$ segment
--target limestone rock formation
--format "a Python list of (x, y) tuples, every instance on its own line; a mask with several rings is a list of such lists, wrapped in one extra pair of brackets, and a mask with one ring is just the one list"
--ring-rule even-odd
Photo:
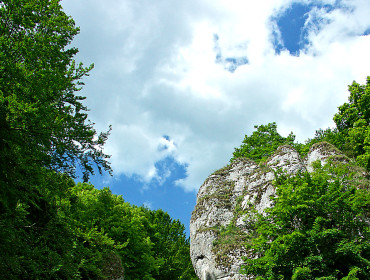
[[(193, 265), (200, 280), (232, 280), (251, 279), (238, 272), (243, 262), (240, 256), (249, 256), (243, 247), (243, 238), (248, 230), (248, 218), (245, 213), (248, 213), (248, 209), (253, 206), (260, 213), (272, 204), (270, 197), (276, 192), (272, 183), (274, 179), (274, 171), (281, 169), (291, 174), (305, 170), (312, 171), (312, 163), (319, 160), (323, 163), (330, 157), (343, 161), (347, 159), (333, 146), (324, 142), (313, 145), (306, 158), (302, 159), (296, 150), (289, 146), (282, 146), (263, 164), (258, 165), (252, 160), (241, 158), (236, 160), (231, 164), (217, 171), (208, 177), (200, 188), (197, 197), (197, 202), (191, 218), (190, 227), (190, 235), (191, 245), (190, 252)], [(227, 236), (220, 236), (220, 229), (228, 226), (231, 224), (235, 225)]]

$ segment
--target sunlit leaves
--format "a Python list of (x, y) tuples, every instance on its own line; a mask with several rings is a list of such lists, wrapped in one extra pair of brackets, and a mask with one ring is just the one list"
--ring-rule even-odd
[[(266, 214), (256, 216), (257, 220), (255, 224), (257, 237), (250, 240), (247, 246), (258, 258), (252, 259), (246, 259), (246, 264), (243, 268), (243, 273), (263, 277), (260, 279), (322, 279), (319, 277), (328, 277), (334, 279), (366, 279), (370, 276), (368, 270), (370, 253), (368, 241), (370, 234), (368, 223), (370, 200), (369, 185), (365, 188), (358, 189), (352, 175), (346, 165), (328, 165), (322, 168), (318, 168), (313, 174), (303, 173), (290, 177), (283, 174), (276, 180), (276, 195), (273, 199), (274, 206), (265, 210)], [(349, 278), (356, 274), (358, 278)]]
[(100, 273), (99, 264), (104, 261), (103, 255), (114, 253), (122, 260), (122, 269), (125, 275), (125, 279), (131, 280), (140, 279), (196, 279), (190, 260), (189, 247), (189, 242), (185, 235), (185, 226), (178, 221), (172, 220), (168, 214), (161, 210), (154, 211), (141, 207), (133, 206), (123, 200), (122, 196), (113, 195), (108, 188), (99, 190), (88, 184), (79, 184), (70, 190), (71, 194), (70, 199), (63, 202), (65, 211), (64, 215), (76, 234), (83, 242), (83, 247), (79, 241), (76, 248), (85, 258), (83, 266), (85, 272), (92, 269)]
[(0, 103), (3, 108), (3, 118), (7, 125), (1, 128), (7, 132), (3, 141), (7, 142), (16, 157), (34, 166), (43, 166), (61, 172), (66, 172), (73, 176), (77, 165), (81, 167), (85, 179), (93, 172), (92, 164), (96, 163), (99, 169), (110, 170), (106, 155), (101, 150), (106, 140), (107, 132), (99, 136), (87, 118), (87, 109), (81, 102), (86, 98), (75, 94), (83, 86), (82, 78), (88, 75), (93, 66), (85, 67), (81, 64), (76, 65), (73, 56), (79, 51), (75, 48), (69, 48), (68, 45), (79, 31), (73, 20), (64, 13), (58, 1), (54, 0), (36, 1), (12, 0), (10, 1), (1, 1), (0, 16), (1, 25), (0, 32)]
[(78, 259), (77, 254), (71, 254), (78, 238), (82, 238), (71, 224), (67, 223), (60, 202), (68, 198), (68, 191), (74, 184), (70, 177), (75, 174), (76, 167), (80, 166), (86, 180), (93, 173), (93, 165), (98, 164), (98, 169), (110, 170), (106, 155), (101, 151), (109, 133), (98, 134), (87, 118), (87, 109), (82, 103), (84, 97), (75, 94), (83, 86), (82, 78), (86, 76), (93, 66), (85, 67), (81, 64), (76, 64), (73, 59), (78, 50), (67, 46), (79, 30), (72, 19), (65, 14), (58, 0), (8, 0), (0, 2), (0, 248), (0, 274), (5, 279), (20, 279), (27, 276), (28, 279), (77, 279), (81, 274), (82, 260)]
[(339, 112), (334, 116), (334, 120), (340, 133), (344, 135), (347, 141), (350, 145), (350, 149), (356, 159), (358, 164), (370, 170), (370, 77), (368, 77), (366, 85), (361, 85), (355, 82), (352, 83), (349, 87), (350, 96), (349, 97), (349, 101), (338, 108)]
[(240, 148), (236, 148), (233, 154), (232, 160), (239, 157), (244, 157), (252, 159), (258, 162), (266, 160), (267, 158), (275, 152), (278, 147), (287, 144), (293, 145), (295, 137), (292, 133), (287, 136), (289, 137), (282, 137), (277, 131), (277, 127), (276, 123), (270, 123), (266, 125), (255, 126), (256, 131), (253, 132), (251, 136), (246, 135)]

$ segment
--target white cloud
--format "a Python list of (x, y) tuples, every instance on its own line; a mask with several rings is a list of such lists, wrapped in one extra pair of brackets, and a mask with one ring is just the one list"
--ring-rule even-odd
[[(276, 121), (282, 134), (295, 133), (301, 141), (313, 136), (314, 130), (332, 125), (332, 117), (338, 106), (347, 100), (347, 85), (355, 79), (362, 84), (369, 73), (370, 57), (370, 36), (358, 36), (370, 28), (370, 2), (366, 0), (342, 1), (349, 9), (335, 9), (326, 13), (317, 9), (314, 16), (323, 18), (320, 28), (310, 27), (308, 48), (298, 56), (292, 56), (286, 51), (276, 55), (271, 41), (274, 24), (270, 18), (288, 7), (293, 2), (288, 0), (252, 1), (231, 0), (175, 1), (166, 0), (156, 1), (81, 0), (77, 1), (63, 0), (62, 4), (81, 27), (81, 33), (75, 40), (80, 50), (78, 59), (87, 63), (95, 62), (96, 66), (82, 93), (88, 97), (87, 104), (91, 111), (89, 115), (102, 131), (111, 123), (113, 131), (106, 148), (107, 153), (112, 154), (112, 164), (115, 174), (138, 175), (145, 181), (164, 180), (169, 173), (159, 174), (155, 167), (155, 163), (167, 157), (172, 157), (181, 164), (187, 164), (187, 178), (177, 182), (186, 190), (196, 190), (210, 173), (228, 163), (234, 148), (240, 144), (245, 134), (252, 131), (253, 125)], [(224, 66), (216, 63), (215, 34), (219, 36), (218, 43), (224, 57), (247, 57), (249, 64), (238, 67), (234, 73), (226, 72)], [(336, 1), (316, 1), (332, 4)], [(169, 141), (164, 135), (170, 136)]]
[(144, 207), (150, 209), (152, 209), (153, 206), (152, 205), (153, 203), (149, 201), (145, 201), (143, 204)]

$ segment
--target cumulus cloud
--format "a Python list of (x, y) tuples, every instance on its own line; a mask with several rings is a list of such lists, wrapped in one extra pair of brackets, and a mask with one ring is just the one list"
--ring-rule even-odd
[[(172, 1), (167, 0), (155, 1), (82, 0), (78, 1), (63, 0), (62, 5), (81, 28), (81, 33), (74, 42), (80, 49), (79, 60), (96, 65), (82, 93), (88, 97), (87, 104), (91, 111), (89, 115), (99, 129), (104, 130), (108, 124), (113, 124), (113, 131), (105, 151), (112, 155), (112, 165), (116, 175), (138, 176), (147, 183), (154, 179), (161, 183), (170, 176), (171, 168), (157, 163), (169, 158), (181, 166), (186, 166), (186, 177), (178, 180), (177, 184), (188, 191), (196, 190), (210, 173), (228, 163), (234, 148), (239, 146), (245, 134), (251, 133), (254, 125), (277, 121), (280, 132), (285, 135), (293, 131), (301, 141), (312, 136), (315, 130), (333, 125), (332, 118), (337, 109), (348, 98), (347, 85), (354, 80), (363, 83), (369, 74), (370, 56), (370, 35), (365, 36), (370, 27), (370, 2), (366, 0), (342, 1), (291, 1), (287, 0), (251, 1), (232, 0)], [(291, 53), (283, 41), (287, 36), (277, 19), (296, 7), (294, 3), (303, 5), (301, 34), (305, 40), (297, 53)]]

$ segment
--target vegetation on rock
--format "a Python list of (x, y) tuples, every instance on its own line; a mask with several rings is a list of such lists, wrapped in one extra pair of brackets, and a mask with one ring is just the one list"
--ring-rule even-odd
[(258, 163), (264, 161), (275, 152), (278, 147), (287, 144), (294, 145), (295, 136), (293, 133), (289, 134), (287, 138), (280, 135), (277, 131), (277, 126), (276, 122), (265, 125), (255, 126), (256, 131), (253, 132), (251, 136), (246, 135), (241, 146), (234, 151), (232, 160), (241, 157), (245, 157), (254, 160)]
[(345, 164), (337, 164), (329, 163), (323, 167), (317, 166), (313, 173), (306, 172), (291, 176), (281, 174), (275, 180), (276, 194), (273, 198), (274, 206), (266, 209), (264, 215), (255, 213), (254, 229), (245, 248), (258, 258), (252, 259), (246, 259), (242, 272), (251, 275), (257, 276), (257, 279), (369, 279), (370, 251), (369, 239), (370, 235), (368, 210), (370, 203), (370, 196), (369, 189), (359, 188), (353, 178), (353, 174)]

